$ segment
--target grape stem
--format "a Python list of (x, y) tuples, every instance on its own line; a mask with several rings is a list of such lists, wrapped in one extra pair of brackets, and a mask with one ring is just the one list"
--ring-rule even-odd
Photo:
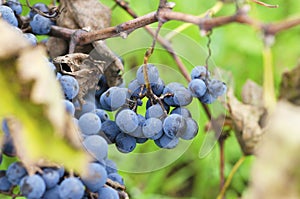
[(57, 26), (52, 26), (51, 30), (49, 34), (52, 36), (60, 37), (68, 40), (73, 39), (76, 45), (82, 45), (89, 44), (93, 42), (98, 40), (102, 40), (114, 37), (121, 36), (123, 32), (130, 33), (137, 29), (153, 23), (157, 22), (161, 19), (165, 21), (175, 20), (194, 24), (199, 26), (204, 30), (208, 30), (228, 24), (233, 23), (239, 23), (249, 25), (256, 29), (261, 30), (266, 34), (274, 35), (284, 30), (291, 28), (300, 24), (300, 17), (292, 19), (288, 19), (277, 23), (265, 24), (252, 18), (248, 16), (248, 5), (238, 9), (234, 15), (228, 16), (223, 16), (212, 18), (203, 17), (203, 18), (189, 14), (178, 12), (173, 11), (167, 7), (159, 10), (159, 18), (156, 12), (152, 12), (145, 15), (123, 23), (113, 27), (109, 27), (94, 31), (88, 32), (82, 32), (74, 37), (71, 36), (78, 30), (65, 28)]

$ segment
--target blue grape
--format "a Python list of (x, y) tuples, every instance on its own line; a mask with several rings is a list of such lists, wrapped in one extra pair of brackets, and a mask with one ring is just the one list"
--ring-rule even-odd
[(37, 40), (36, 36), (34, 34), (30, 33), (24, 33), (23, 35), (31, 45), (36, 46), (38, 41)]
[(136, 143), (141, 144), (146, 143), (144, 142), (148, 141), (148, 138), (136, 138)]
[[(170, 109), (170, 107), (171, 106), (167, 105), (163, 100), (162, 103), (166, 112), (168, 113)], [(160, 104), (155, 102), (154, 104), (152, 104), (150, 99), (148, 99), (146, 105), (146, 109), (147, 109), (151, 106), (156, 104)]]
[(115, 162), (109, 159), (108, 158), (105, 162), (106, 164), (106, 168), (105, 166), (108, 175), (112, 173), (117, 173), (117, 166)]
[(216, 99), (211, 93), (207, 90), (205, 94), (201, 97), (199, 99), (202, 103), (206, 104), (210, 104), (214, 102)]
[[(39, 10), (40, 11), (46, 14), (50, 11), (49, 10), (46, 4), (42, 3), (37, 3), (32, 6), (32, 7)], [(29, 17), (32, 19), (37, 13), (34, 9), (31, 9), (29, 13)]]
[(80, 128), (82, 133), (86, 135), (93, 135), (97, 134), (100, 130), (102, 125), (101, 122), (100, 118), (94, 113), (90, 112), (91, 113), (86, 113), (82, 115), (79, 119), (78, 124)]
[(128, 91), (126, 88), (112, 87), (111, 87), (101, 95), (100, 99), (100, 103), (103, 107), (103, 109), (107, 110), (112, 111), (116, 110), (125, 104), (128, 96)]
[(18, 1), (20, 0), (9, 0), (8, 2), (7, 0), (7, 4), (6, 2), (7, 6), (8, 6), (18, 15), (20, 15), (22, 12), (22, 6), (20, 2)]
[(134, 150), (136, 146), (136, 139), (133, 137), (125, 133), (123, 133), (119, 134), (116, 138), (116, 146), (119, 151), (123, 153), (128, 153)]
[[(52, 71), (56, 72), (56, 67), (53, 63), (53, 62), (47, 60), (48, 65), (51, 69)], [(34, 36), (33, 33), (32, 35)], [(25, 32), (25, 34), (26, 34), (26, 33)], [(30, 34), (31, 34), (31, 33), (30, 32)]]
[(109, 139), (110, 142), (114, 143), (115, 141), (116, 136), (121, 133), (121, 131), (119, 127), (117, 125), (115, 121), (108, 120), (102, 123), (101, 131), (104, 132), (105, 136)]
[(7, 136), (6, 134), (4, 137), (3, 147), (2, 145), (2, 150), (3, 154), (4, 154), (10, 157), (15, 157), (17, 154), (16, 149), (14, 145), (12, 137), (9, 135)]
[(179, 139), (177, 137), (171, 138), (165, 134), (164, 133), (161, 137), (155, 140), (154, 141), (157, 146), (161, 148), (169, 149), (173, 149), (174, 148), (178, 145), (179, 141)]
[(119, 199), (119, 196), (116, 190), (112, 189), (111, 187), (105, 186), (104, 187), (100, 187), (102, 188), (98, 191), (98, 199)]
[(72, 103), (77, 104), (74, 106), (79, 107), (76, 109), (75, 116), (75, 117), (80, 118), (83, 114), (91, 112), (94, 112), (96, 108), (95, 102), (91, 100), (87, 99), (82, 105), (80, 105), (78, 100)]
[[(149, 83), (158, 83), (159, 77), (159, 73), (157, 68), (152, 64), (147, 64), (147, 71)], [(143, 71), (143, 65), (139, 67), (137, 71), (136, 76), (138, 83), (142, 85), (143, 84), (145, 84), (144, 76)]]
[(97, 87), (95, 94), (95, 97), (98, 99), (100, 99), (100, 97), (107, 89), (108, 91), (109, 86), (108, 86), (106, 78), (104, 75), (100, 75), (102, 76), (100, 77), (98, 82)]
[(24, 177), (21, 181), (20, 184), (20, 190), (22, 194), (23, 195), (29, 199), (40, 199), (44, 193), (46, 189), (46, 186), (44, 181), (41, 176), (40, 176), (36, 174), (35, 175), (29, 176)]
[(110, 119), (108, 114), (107, 114), (105, 110), (101, 109), (96, 109), (95, 108), (94, 113), (100, 118), (101, 122), (104, 122)]
[(70, 100), (76, 97), (79, 92), (79, 85), (77, 80), (73, 77), (68, 75), (63, 75), (59, 80), (63, 90), (66, 98)]
[(60, 179), (61, 178), (64, 176), (65, 172), (64, 166), (63, 168), (62, 166), (58, 168), (55, 169), (58, 171)]
[[(145, 91), (147, 91), (145, 86), (139, 84), (137, 79), (135, 79), (131, 81), (128, 85), (128, 90), (131, 95), (132, 96), (138, 98), (140, 94), (143, 95), (147, 92)], [(143, 91), (142, 89), (143, 87)]]
[[(145, 121), (142, 129), (143, 133), (146, 138), (152, 138), (154, 137), (154, 139), (158, 136), (159, 138), (162, 134), (162, 121), (159, 119), (152, 117), (150, 118), (149, 118)], [(155, 137), (153, 136), (157, 136)]]
[(205, 66), (197, 66), (193, 68), (191, 72), (191, 77), (192, 81), (194, 79), (200, 79), (204, 80), (208, 79), (206, 77), (207, 74), (209, 78), (210, 76), (210, 72), (208, 71), (207, 70)]
[(31, 23), (29, 23), (32, 29), (32, 32), (35, 34), (43, 35), (44, 34), (48, 34), (50, 32), (52, 24), (52, 21), (48, 18), (38, 14), (36, 14), (30, 22)]
[(182, 133), (181, 132), (178, 136), (183, 139), (186, 140), (190, 140), (192, 139), (197, 135), (198, 131), (198, 125), (196, 121), (191, 118), (185, 118), (185, 119), (187, 126), (186, 131)]
[(192, 96), (188, 89), (184, 88), (180, 88), (180, 89), (174, 91), (174, 96), (173, 98), (175, 107), (176, 106), (185, 106), (191, 103), (192, 101)]
[(173, 96), (169, 96), (164, 98), (164, 102), (170, 106), (184, 106), (190, 104), (192, 100), (192, 96), (190, 92), (181, 84), (176, 82), (173, 82), (169, 84), (164, 88), (163, 94), (168, 94), (166, 93), (173, 94)]
[(100, 161), (107, 158), (108, 149), (108, 145), (105, 139), (102, 137), (98, 135), (90, 135), (92, 136), (88, 136), (84, 139), (83, 144), (84, 148), (97, 160)]
[(107, 177), (112, 180), (112, 181), (117, 182), (122, 185), (124, 185), (124, 180), (121, 175), (120, 175), (117, 173), (110, 173)]
[(177, 114), (181, 115), (185, 118), (192, 117), (192, 116), (189, 110), (183, 107), (178, 107), (174, 109), (171, 111), (171, 114)]
[(137, 114), (133, 111), (129, 109), (125, 109), (121, 111), (117, 114), (115, 121), (119, 128), (124, 132), (129, 134), (134, 132), (138, 127), (139, 125), (139, 120)]
[(12, 186), (12, 185), (9, 181), (6, 175), (6, 171), (5, 170), (1, 170), (0, 173), (0, 191), (5, 191), (5, 192), (9, 191)]
[(57, 170), (50, 168), (46, 168), (44, 169), (43, 170), (43, 171), (42, 175), (41, 175), (46, 185), (46, 188), (49, 189), (53, 188), (59, 181), (60, 177), (60, 175), (58, 171), (59, 170)]
[(179, 134), (181, 134), (185, 132), (186, 128), (186, 123), (185, 118), (180, 115), (176, 114), (172, 114), (167, 117), (166, 118), (163, 123), (163, 127), (164, 133), (172, 139)]
[(156, 96), (160, 96), (162, 94), (165, 87), (165, 84), (162, 79), (159, 78), (157, 82), (155, 83), (151, 83), (150, 86), (151, 84), (151, 88), (153, 92)]
[(84, 186), (80, 180), (74, 177), (70, 177), (63, 180), (59, 187), (59, 194), (60, 198), (65, 199), (80, 199), (83, 197), (84, 193)]
[(218, 98), (218, 97), (223, 95), (226, 92), (227, 88), (226, 84), (223, 82), (219, 80), (213, 79), (212, 80), (208, 82), (208, 86), (207, 86), (210, 93), (214, 98)]
[(66, 110), (70, 115), (74, 116), (75, 112), (75, 108), (73, 103), (68, 100), (63, 100), (64, 105)]
[(90, 163), (88, 166), (87, 175), (82, 177), (82, 180), (86, 187), (93, 192), (95, 192), (99, 190), (106, 182), (107, 178), (107, 173), (104, 167), (101, 165), (97, 163)]
[(50, 189), (46, 190), (44, 194), (42, 199), (61, 199), (59, 195), (59, 187), (57, 184), (56, 186)]
[(3, 19), (13, 26), (17, 27), (18, 25), (18, 21), (14, 14), (13, 10), (9, 7), (8, 6), (0, 5), (0, 11), (2, 20)]
[(26, 169), (24, 167), (21, 162), (15, 162), (11, 164), (10, 165), (6, 171), (6, 175), (10, 183), (14, 185), (19, 185), (19, 184), (21, 180), (27, 173)]
[(145, 136), (143, 135), (142, 131), (142, 127), (146, 119), (142, 115), (138, 114), (137, 113), (138, 119), (138, 126), (136, 130), (133, 132), (128, 134), (130, 135), (137, 138), (141, 138)]
[(156, 104), (151, 106), (146, 110), (145, 118), (146, 116), (146, 119), (152, 118), (156, 118), (160, 119), (164, 117), (165, 117), (165, 113), (163, 109), (160, 104)]
[(191, 92), (192, 96), (197, 97), (199, 98), (203, 96), (207, 90), (207, 87), (204, 81), (200, 79), (194, 79), (189, 83), (188, 87), (190, 92)]

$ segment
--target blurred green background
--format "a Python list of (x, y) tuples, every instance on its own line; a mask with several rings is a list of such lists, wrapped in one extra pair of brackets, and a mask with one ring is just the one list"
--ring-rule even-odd
[[(120, 171), (125, 180), (126, 188), (132, 199), (173, 199), (177, 198), (202, 199), (216, 198), (220, 189), (220, 157), (219, 147), (217, 143), (205, 157), (199, 158), (199, 151), (207, 134), (204, 129), (208, 120), (198, 102), (194, 101), (191, 110), (199, 123), (199, 133), (185, 152), (176, 161), (160, 170), (139, 174)], [(211, 38), (212, 56), (209, 63), (210, 71), (219, 68), (228, 72), (221, 75), (216, 71), (215, 75), (233, 87), (237, 97), (240, 98), (242, 86), (247, 79), (251, 79), (261, 85), (263, 74), (263, 63), (262, 56), (263, 42), (261, 33), (246, 25), (238, 24), (231, 24), (214, 29)], [(300, 27), (296, 27), (276, 35), (275, 43), (272, 48), (274, 65), (276, 91), (278, 91), (282, 72), (297, 66), (300, 50)], [(142, 64), (144, 51), (151, 45), (152, 40), (145, 30), (141, 29), (129, 35), (127, 39), (114, 38), (107, 41), (110, 47), (125, 60), (125, 75), (127, 83), (132, 77), (132, 69)], [(200, 35), (199, 28), (193, 25), (171, 39), (175, 50), (183, 60), (189, 71), (196, 65), (204, 65), (207, 54), (207, 38)], [(299, 16), (300, 5), (298, 0), (265, 0), (264, 2), (272, 4), (278, 4), (280, 8), (274, 9), (268, 8), (252, 3), (250, 14), (252, 18), (265, 22), (274, 22)], [(226, 193), (226, 199), (241, 198), (249, 183), (249, 176), (254, 157), (247, 157), (245, 161), (234, 176), (233, 180)], [(184, 1), (178, 0), (173, 0), (176, 4), (174, 10), (195, 15), (203, 14), (219, 1), (195, 0)], [(243, 154), (233, 132), (225, 141), (225, 177), (229, 174), (233, 166)], [(159, 0), (128, 0), (129, 5), (139, 16), (156, 10)], [(176, 64), (170, 55), (158, 44), (149, 62), (157, 63), (171, 68), (178, 72)], [(116, 6), (113, 0), (102, 0), (103, 3), (112, 8), (112, 25), (116, 25), (126, 21), (132, 19), (123, 9)], [(165, 23), (161, 34), (165, 35), (184, 23), (174, 21)], [(235, 5), (230, 3), (223, 6), (216, 16), (230, 15), (235, 12)], [(166, 82), (179, 81), (187, 85), (186, 81), (175, 72), (176, 76), (164, 72), (163, 77)], [(137, 147), (134, 153), (154, 150), (158, 149), (151, 142)], [(31, 0), (31, 4), (41, 1)], [(212, 110), (219, 105), (211, 105)], [(2, 169), (7, 165), (1, 164)], [(150, 25), (156, 27), (157, 23)], [(29, 11), (25, 9), (24, 14)], [(42, 1), (48, 4), (49, 1)]]

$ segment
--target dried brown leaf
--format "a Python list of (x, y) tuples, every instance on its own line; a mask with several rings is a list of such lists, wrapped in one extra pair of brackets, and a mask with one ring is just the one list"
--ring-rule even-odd
[(297, 67), (290, 71), (283, 73), (282, 78), (281, 86), (280, 91), (280, 99), (285, 99), (296, 105), (300, 106), (300, 63)]
[[(83, 98), (87, 95), (89, 91), (91, 91), (95, 90), (97, 84), (99, 79), (100, 74), (103, 74), (104, 61), (95, 60), (90, 56), (86, 54), (80, 53), (74, 53), (72, 54), (68, 54), (64, 56), (60, 56), (53, 59), (53, 63), (57, 65), (60, 69), (62, 73), (68, 74), (74, 76), (77, 80), (79, 84), (79, 93), (76, 98), (78, 99), (81, 104), (85, 103)], [(63, 64), (67, 65), (71, 71), (72, 72), (69, 72), (62, 70), (62, 66)]]
[[(244, 154), (248, 155), (249, 154), (253, 154), (255, 148), (261, 138), (261, 136), (263, 133), (263, 129), (261, 125), (261, 121), (265, 116), (266, 112), (264, 108), (260, 106), (249, 104), (245, 104), (241, 102), (235, 97), (233, 93), (233, 89), (229, 88), (227, 95), (227, 100), (228, 98), (227, 104), (230, 115), (234, 125), (236, 136), (238, 140)], [(244, 92), (249, 94), (250, 98), (249, 97), (249, 102), (253, 103), (253, 100), (257, 102), (262, 99), (253, 99), (251, 92), (256, 90), (251, 88), (252, 91)], [(249, 87), (246, 85), (245, 89)]]

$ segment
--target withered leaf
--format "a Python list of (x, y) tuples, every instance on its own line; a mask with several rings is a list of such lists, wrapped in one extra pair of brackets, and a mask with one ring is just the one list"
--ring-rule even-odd
[(290, 71), (283, 73), (282, 78), (282, 80), (280, 88), (280, 99), (285, 99), (296, 105), (300, 106), (300, 63), (297, 67)]
[[(62, 73), (67, 74), (74, 76), (77, 80), (79, 85), (79, 89), (80, 89), (78, 94), (76, 97), (82, 105), (83, 103), (84, 105), (84, 96), (88, 94), (89, 91), (91, 91), (95, 90), (97, 84), (99, 79), (100, 74), (103, 74), (103, 67), (105, 62), (97, 60), (95, 60), (89, 55), (81, 53), (74, 53), (72, 54), (68, 54), (64, 56), (60, 56), (53, 59), (53, 63), (57, 65), (60, 69)], [(63, 72), (62, 67), (63, 63), (67, 65), (71, 71), (71, 72), (64, 71)]]
[[(107, 47), (104, 41), (96, 41), (91, 44), (92, 45), (78, 46), (74, 52), (90, 54), (89, 59), (91, 62), (95, 62), (94, 64), (90, 63), (90, 67), (86, 67), (86, 65), (78, 65), (79, 68), (74, 76), (79, 81), (81, 88), (78, 98), (82, 103), (84, 97), (87, 93), (87, 90), (93, 89), (95, 90), (100, 74), (105, 74), (107, 82), (109, 86), (117, 86), (122, 80), (120, 73), (123, 69), (123, 65), (119, 58)], [(60, 0), (60, 9), (63, 11), (57, 21), (57, 25), (73, 29), (82, 29), (91, 31), (100, 29), (110, 26), (110, 21), (111, 13), (110, 9), (97, 0), (88, 0), (84, 1), (80, 0)], [(65, 46), (66, 44), (62, 40), (59, 46), (61, 46), (57, 51), (57, 45), (48, 44), (48, 51), (57, 56), (59, 53), (64, 52)], [(99, 62), (103, 63), (101, 66), (101, 70), (93, 69), (93, 66), (97, 66)], [(55, 40), (56, 43), (61, 41), (58, 40)]]
[[(241, 102), (234, 96), (232, 87), (228, 89), (227, 98), (228, 99), (227, 103), (228, 109), (234, 125), (236, 136), (243, 151), (245, 155), (253, 154), (255, 148), (261, 138), (261, 136), (263, 133), (263, 128), (261, 124), (262, 119), (266, 116), (266, 111), (264, 107), (257, 105), (259, 101), (262, 101), (262, 98), (258, 99), (253, 98), (256, 94), (253, 93), (260, 92), (260, 88), (257, 86), (252, 87), (246, 86), (243, 89), (252, 88), (248, 91), (242, 91), (247, 94), (251, 98), (247, 99), (250, 104), (245, 104)], [(254, 83), (247, 83), (250, 84), (254, 85)], [(258, 89), (252, 89), (256, 87)]]

